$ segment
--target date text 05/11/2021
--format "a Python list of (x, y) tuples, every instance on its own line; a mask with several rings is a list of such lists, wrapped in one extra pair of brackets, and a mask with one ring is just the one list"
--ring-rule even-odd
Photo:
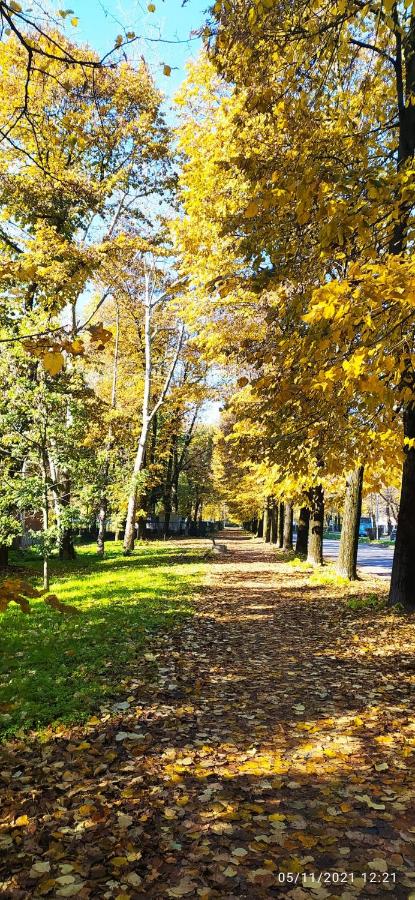
[(321, 872), (279, 872), (276, 877), (279, 883), (292, 884), (302, 884), (309, 887), (313, 884), (323, 884), (328, 885), (354, 883), (359, 880), (364, 884), (396, 884), (396, 872), (364, 871), (353, 872), (349, 871), (334, 872), (326, 871)]

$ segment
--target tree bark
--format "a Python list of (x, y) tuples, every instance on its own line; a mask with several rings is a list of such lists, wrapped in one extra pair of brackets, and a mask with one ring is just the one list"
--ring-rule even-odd
[(172, 435), (168, 459), (163, 495), (164, 523), (164, 537), (167, 538), (169, 534), (170, 522), (172, 507), (172, 497), (174, 473), (174, 455), (177, 448), (177, 435)]
[(44, 544), (43, 553), (43, 589), (49, 591), (49, 564), (47, 544), (48, 539), (49, 519), (49, 506), (47, 472), (47, 454), (45, 446), (42, 452), (43, 495), (42, 509), (43, 521)]
[[(406, 609), (411, 610), (415, 609), (415, 448), (406, 445), (402, 476), (401, 495), (389, 598), (389, 605), (401, 605)], [(411, 12), (409, 30), (405, 38), (405, 47), (402, 53), (402, 35), (399, 29), (395, 30), (396, 50), (395, 68), (397, 93), (397, 107), (399, 121), (398, 172), (409, 161), (413, 161), (415, 150), (415, 108), (411, 101), (415, 91), (415, 17)], [(408, 252), (407, 241), (407, 226), (411, 208), (410, 202), (404, 200), (401, 195), (398, 206), (399, 212), (391, 242), (390, 253), (399, 255), (404, 252)], [(408, 354), (408, 362), (402, 377), (403, 384), (412, 391), (412, 398), (406, 404), (403, 417), (404, 438), (415, 439), (415, 384), (411, 357)], [(395, 4), (393, 16), (397, 18), (397, 4)]]
[[(415, 448), (407, 447), (405, 451), (400, 502), (395, 549), (393, 563), (389, 599), (389, 605), (401, 604), (407, 610), (415, 610), (415, 468)], [(415, 408), (405, 410), (404, 419), (404, 435), (409, 439), (415, 439)]]
[(308, 507), (302, 507), (300, 511), (297, 534), (296, 545), (296, 554), (302, 556), (306, 556), (307, 554), (309, 533), (310, 511)]
[(4, 545), (0, 545), (0, 569), (7, 568), (9, 564), (9, 550), (8, 546)]
[(324, 492), (321, 485), (318, 485), (310, 491), (310, 497), (311, 505), (307, 561), (315, 565), (322, 565), (323, 561), (323, 539), (324, 517)]
[(357, 557), (360, 519), (361, 515), (364, 466), (358, 466), (348, 477), (346, 483), (346, 492), (344, 504), (343, 519), (338, 558), (336, 565), (336, 570), (339, 575), (352, 581), (357, 579)]
[[(97, 547), (97, 553), (103, 557), (105, 548), (105, 535), (107, 515), (108, 504), (106, 492), (106, 487), (101, 494), (98, 515), (98, 524)], [(104, 477), (107, 481), (107, 476), (104, 469)]]
[[(62, 560), (71, 560), (75, 559), (76, 555), (73, 538), (73, 533), (70, 525), (64, 524), (61, 530), (59, 545), (59, 558)], [(63, 493), (60, 500), (61, 505), (61, 509), (65, 510), (70, 507), (71, 489), (71, 484), (68, 474), (63, 474)]]
[(278, 539), (278, 508), (274, 497), (271, 502), (270, 513), (270, 541), (272, 544), (276, 544)]
[(293, 506), (292, 501), (286, 501), (284, 505), (284, 517), (283, 540), (283, 550), (292, 550), (293, 546)]
[(267, 497), (265, 502), (263, 516), (263, 537), (265, 542), (268, 543), (270, 542), (271, 528), (270, 503), (270, 499), (271, 498)]
[(285, 507), (284, 503), (279, 503), (278, 520), (278, 537), (277, 546), (279, 549), (283, 549), (284, 539), (284, 515)]
[(179, 479), (180, 473), (178, 465), (179, 461), (178, 456), (177, 446), (175, 445), (173, 452), (173, 471), (171, 491), (171, 498), (172, 508), (177, 516), (179, 510)]
[(61, 529), (61, 523), (60, 521), (61, 515), (58, 482), (58, 471), (51, 453), (48, 450), (48, 460), (51, 479), (51, 491), (53, 500), (53, 504), (57, 528), (59, 533)]

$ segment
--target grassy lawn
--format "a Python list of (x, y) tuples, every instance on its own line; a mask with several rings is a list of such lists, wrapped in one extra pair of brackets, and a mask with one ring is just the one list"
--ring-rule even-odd
[[(133, 557), (123, 557), (121, 543), (110, 543), (104, 560), (97, 558), (94, 545), (78, 547), (76, 560), (72, 562), (51, 561), (51, 592), (79, 609), (80, 615), (64, 615), (45, 605), (41, 599), (31, 599), (31, 615), (24, 615), (15, 603), (11, 603), (5, 613), (0, 616), (0, 693), (1, 735), (6, 736), (35, 727), (82, 721), (107, 698), (122, 692), (121, 682), (138, 656), (142, 655), (146, 638), (159, 628), (170, 626), (180, 618), (191, 614), (191, 594), (200, 584), (204, 570), (203, 551), (182, 544), (156, 543), (138, 544)], [(16, 555), (15, 562), (28, 568), (35, 587), (41, 586), (33, 571), (41, 569), (41, 561), (32, 554)]]

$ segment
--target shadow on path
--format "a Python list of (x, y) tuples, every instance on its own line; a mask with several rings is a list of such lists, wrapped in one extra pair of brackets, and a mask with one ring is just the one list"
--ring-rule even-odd
[[(230, 552), (212, 560), (207, 586), (197, 602), (197, 613), (171, 633), (157, 636), (135, 679), (120, 689), (123, 708), (100, 714), (90, 724), (42, 744), (37, 740), (7, 747), (3, 769), (6, 850), (8, 854), (4, 892), (14, 898), (37, 896), (203, 898), (344, 897), (408, 897), (415, 882), (415, 830), (413, 765), (415, 740), (413, 712), (415, 624), (385, 613), (353, 614), (330, 586), (310, 587), (306, 575), (281, 562), (264, 545), (232, 531), (220, 536)], [(19, 816), (28, 816), (28, 827), (15, 824)], [(33, 867), (40, 862), (51, 866), (39, 874)]]

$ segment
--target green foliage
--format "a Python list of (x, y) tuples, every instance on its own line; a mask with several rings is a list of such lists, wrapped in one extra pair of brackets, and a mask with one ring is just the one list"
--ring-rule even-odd
[(352, 597), (349, 599), (347, 604), (350, 609), (358, 611), (369, 609), (378, 610), (385, 608), (385, 600), (376, 594), (372, 593), (372, 594), (365, 596)]
[[(192, 550), (156, 543), (138, 546), (138, 552), (132, 557), (123, 557), (121, 543), (108, 544), (105, 560), (98, 560), (93, 545), (79, 547), (76, 561), (65, 563), (51, 559), (53, 590), (61, 601), (77, 606), (81, 615), (66, 616), (45, 605), (41, 598), (30, 601), (30, 615), (25, 615), (12, 603), (0, 618), (0, 706), (3, 716), (3, 734), (8, 735), (37, 726), (84, 720), (106, 698), (116, 695), (119, 683), (142, 652), (146, 639), (158, 628), (169, 626), (191, 613), (190, 593), (198, 586), (203, 570), (201, 555)], [(32, 554), (27, 554), (24, 562), (30, 572), (41, 567), (41, 561)]]

